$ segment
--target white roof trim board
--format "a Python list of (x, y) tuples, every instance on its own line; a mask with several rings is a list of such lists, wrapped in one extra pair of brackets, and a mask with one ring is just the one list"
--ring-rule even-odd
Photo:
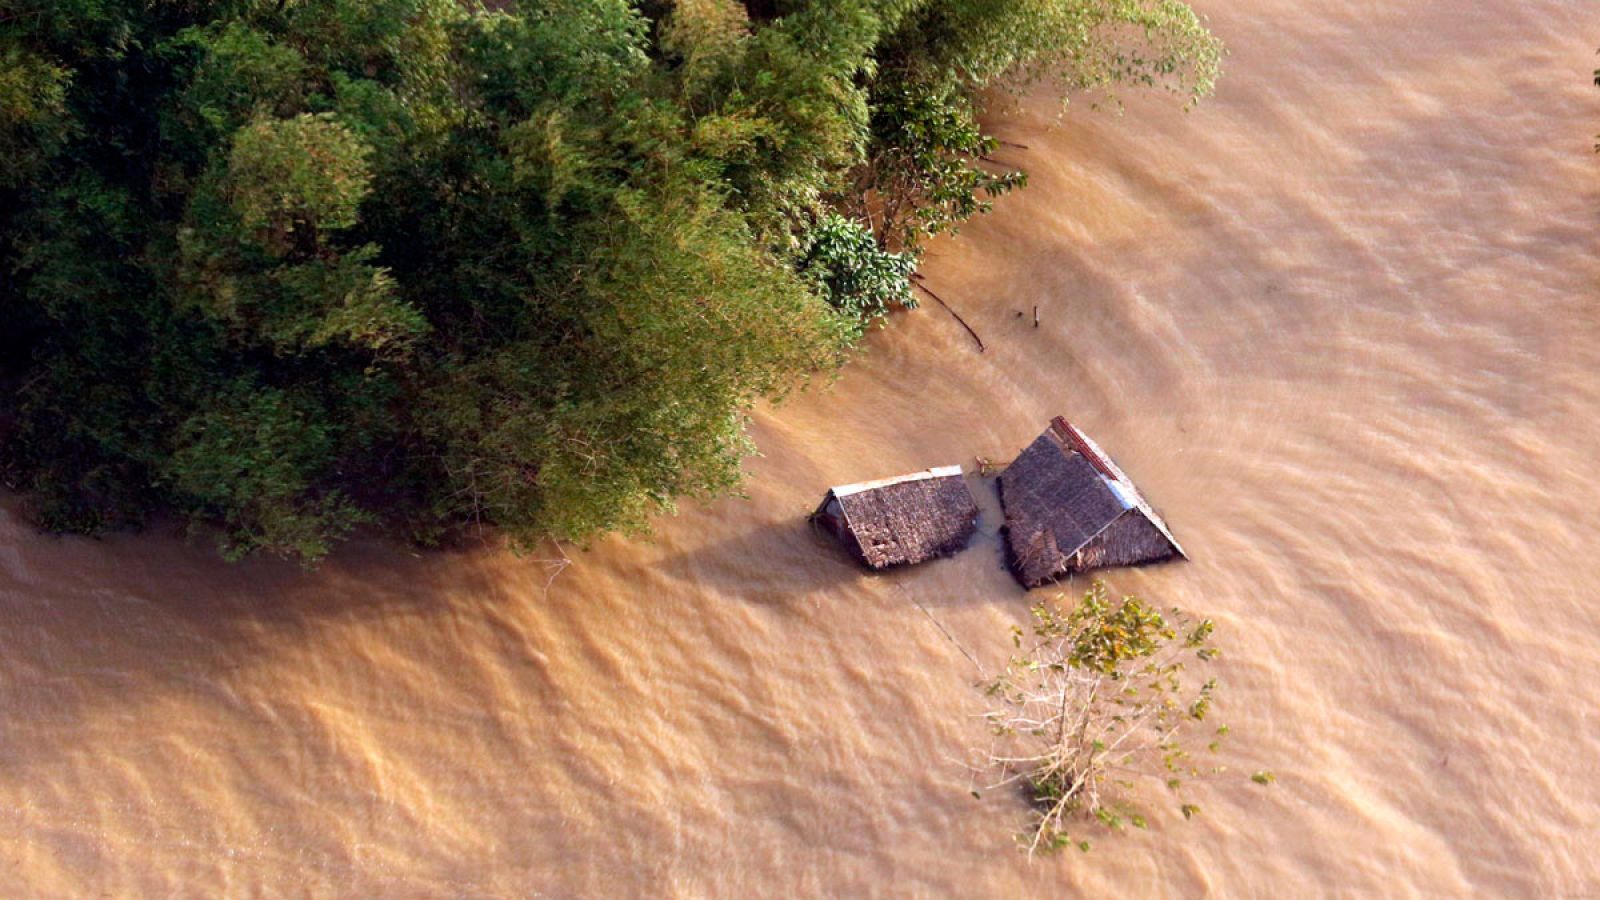
[(833, 487), (831, 491), (837, 498), (905, 482), (962, 475), (962, 468), (958, 465), (950, 465), (888, 478)]
[(1134, 508), (1135, 504), (1121, 483), (1110, 478), (1103, 477), (1103, 481), (1107, 484), (1120, 502), (1125, 510)]

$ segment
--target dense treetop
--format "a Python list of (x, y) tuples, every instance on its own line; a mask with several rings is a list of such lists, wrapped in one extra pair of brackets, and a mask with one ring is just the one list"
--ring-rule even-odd
[(979, 91), (1046, 78), (1070, 89), (1143, 82), (1203, 93), (1215, 76), (1218, 48), (1188, 8), (1174, 0), (552, 0), (487, 4), (442, 0), (0, 0), (0, 471), (45, 527), (92, 532), (169, 511), (216, 530), (231, 555), (260, 550), (311, 559), (362, 522), (432, 541), (467, 523), (492, 522), (520, 542), (636, 528), (678, 498), (715, 496), (737, 487), (747, 409), (838, 363), (865, 327), (910, 296), (905, 283), (922, 239), (986, 208), (986, 199), (1021, 182), (977, 159), (995, 145), (974, 118)]

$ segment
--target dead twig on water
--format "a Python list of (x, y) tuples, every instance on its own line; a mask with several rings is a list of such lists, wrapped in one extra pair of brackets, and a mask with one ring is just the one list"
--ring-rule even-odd
[(912, 273), (911, 277), (914, 285), (936, 301), (960, 324), (975, 341), (979, 352), (984, 352), (986, 348), (984, 342), (978, 334), (966, 321), (962, 316), (958, 313), (942, 298), (923, 283), (923, 276), (917, 273)]

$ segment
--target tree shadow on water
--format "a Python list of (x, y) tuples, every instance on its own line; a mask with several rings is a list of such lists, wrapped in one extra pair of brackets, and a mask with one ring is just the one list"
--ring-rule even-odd
[[(415, 552), (398, 545), (365, 538), (346, 544), (315, 569), (272, 558), (226, 562), (203, 540), (186, 541), (169, 526), (102, 538), (60, 537), (35, 532), (8, 504), (0, 505), (0, 704), (7, 708), (11, 726), (0, 747), (22, 738), (32, 747), (67, 741), (104, 706), (122, 715), (178, 697), (213, 694), (221, 707), (241, 706), (233, 691), (263, 659), (308, 665), (307, 650), (347, 655), (392, 642), (403, 653), (420, 652), (407, 644), (449, 640), (450, 623), (476, 607), (487, 608), (512, 598), (513, 591), (493, 561), (500, 555), (481, 549)], [(416, 628), (417, 619), (439, 622), (437, 631)]]
[(757, 606), (781, 608), (823, 595), (847, 590), (868, 572), (837, 543), (803, 516), (750, 527), (664, 558), (656, 565), (663, 576), (731, 595)]

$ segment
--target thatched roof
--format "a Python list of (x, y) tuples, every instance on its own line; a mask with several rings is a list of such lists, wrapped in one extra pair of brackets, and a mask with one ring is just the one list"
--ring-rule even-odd
[(1160, 517), (1124, 473), (1097, 444), (1061, 417), (1056, 417), (1048, 429), (1008, 466), (999, 479), (1009, 561), (1017, 576), (1030, 589), (1074, 573), (1100, 567), (1145, 564), (1183, 555), (1183, 551)]
[(956, 552), (964, 547), (975, 530), (978, 509), (965, 484), (959, 466), (949, 466), (883, 480), (832, 487), (814, 515), (814, 520), (837, 537), (858, 560), (875, 569), (917, 563)]

